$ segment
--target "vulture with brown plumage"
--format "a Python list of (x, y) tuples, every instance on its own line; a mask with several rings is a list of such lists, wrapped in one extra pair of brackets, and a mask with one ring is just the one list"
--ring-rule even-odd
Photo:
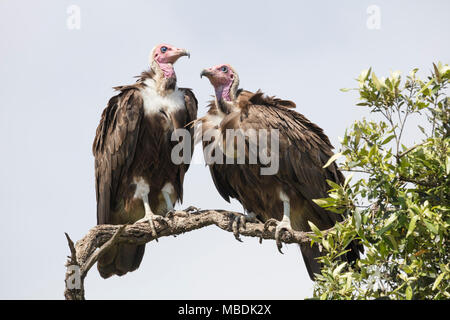
[[(93, 145), (93, 153), (95, 157), (95, 171), (98, 224), (129, 224), (146, 221), (151, 225), (152, 231), (156, 237), (153, 220), (173, 209), (174, 204), (178, 201), (182, 201), (184, 176), (189, 167), (188, 163), (175, 164), (171, 159), (171, 151), (175, 143), (171, 138), (172, 132), (196, 119), (197, 113), (197, 101), (191, 90), (177, 87), (173, 65), (181, 56), (189, 56), (188, 51), (164, 44), (160, 44), (153, 49), (150, 58), (150, 70), (143, 72), (135, 84), (115, 87), (119, 93), (110, 99), (102, 114)], [(97, 265), (101, 277), (107, 278), (115, 274), (120, 276), (138, 268), (144, 254), (145, 245), (119, 244), (100, 257)], [(193, 139), (189, 142), (193, 149)]]
[[(311, 231), (308, 220), (322, 230), (333, 227), (337, 221), (343, 221), (343, 216), (320, 208), (312, 199), (328, 197), (327, 192), (330, 188), (327, 183), (327, 179), (339, 184), (343, 183), (344, 178), (334, 162), (326, 168), (322, 168), (333, 154), (333, 147), (321, 128), (311, 122), (303, 115), (294, 111), (295, 102), (265, 96), (261, 91), (254, 93), (240, 89), (238, 74), (230, 65), (223, 64), (203, 70), (201, 74), (209, 79), (215, 90), (215, 100), (211, 102), (207, 115), (197, 120), (195, 125), (201, 125), (201, 133), (205, 159), (209, 167), (212, 178), (218, 191), (225, 200), (236, 199), (241, 203), (248, 214), (238, 219), (244, 222), (257, 218), (264, 222), (277, 220), (276, 233), (278, 248), (281, 249), (280, 232), (292, 229), (302, 231)], [(310, 278), (314, 279), (316, 273), (320, 273), (320, 264), (316, 258), (322, 255), (317, 245), (304, 244), (300, 247)], [(273, 153), (277, 154), (278, 168), (274, 172), (264, 174), (262, 169), (270, 169), (266, 160), (249, 161), (259, 147), (268, 154)], [(347, 248), (351, 250), (345, 254), (343, 259), (352, 262), (359, 258), (359, 253), (362, 249), (359, 244), (352, 242)], [(226, 139), (228, 130), (235, 133), (239, 131), (244, 142), (244, 149), (239, 146), (239, 134), (234, 135), (232, 141)], [(268, 140), (277, 133), (278, 151)], [(229, 161), (237, 160), (241, 155), (245, 161)], [(264, 148), (264, 138), (267, 137), (267, 144)], [(257, 134), (266, 131), (266, 136)], [(254, 140), (255, 132), (258, 137)]]

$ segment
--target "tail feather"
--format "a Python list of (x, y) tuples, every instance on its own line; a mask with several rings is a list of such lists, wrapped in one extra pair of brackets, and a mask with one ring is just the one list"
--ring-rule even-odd
[(142, 260), (145, 250), (145, 245), (140, 245), (120, 244), (113, 247), (103, 254), (99, 259), (97, 265), (98, 270), (101, 276), (106, 279), (115, 274), (116, 275), (121, 276), (127, 273), (136, 270), (139, 266)]
[(314, 274), (319, 273), (321, 269), (321, 265), (317, 259), (317, 257), (321, 257), (321, 254), (317, 245), (315, 243), (312, 247), (309, 243), (305, 244), (301, 244), (299, 245), (303, 258), (305, 265), (309, 275), (310, 279), (312, 280), (316, 279)]

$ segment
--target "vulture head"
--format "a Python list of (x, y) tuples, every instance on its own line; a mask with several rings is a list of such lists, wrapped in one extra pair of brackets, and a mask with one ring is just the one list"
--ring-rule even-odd
[(182, 49), (166, 44), (160, 44), (153, 48), (150, 57), (150, 64), (152, 68), (157, 74), (161, 74), (167, 79), (175, 77), (175, 73), (173, 68), (173, 64), (182, 56), (186, 56), (190, 57), (190, 53), (186, 49)]
[(222, 64), (206, 69), (202, 70), (200, 76), (203, 77), (203, 76), (207, 77), (213, 86), (215, 90), (216, 98), (219, 103), (224, 102), (233, 102), (237, 98), (237, 94), (239, 83), (239, 79), (238, 75), (234, 69), (230, 65), (226, 64)]

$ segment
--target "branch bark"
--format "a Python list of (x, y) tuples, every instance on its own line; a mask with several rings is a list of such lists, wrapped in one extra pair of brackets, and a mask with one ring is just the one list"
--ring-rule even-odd
[(404, 182), (408, 182), (426, 187), (431, 188), (437, 187), (439, 184), (435, 182), (426, 181), (422, 180), (418, 180), (400, 175), (399, 178), (400, 180)]
[[(241, 213), (223, 210), (202, 210), (195, 213), (189, 213), (185, 211), (178, 211), (166, 218), (161, 217), (155, 221), (155, 227), (158, 237), (154, 238), (149, 224), (145, 222), (128, 225), (98, 225), (94, 227), (81, 239), (75, 245), (66, 232), (66, 235), (71, 253), (66, 264), (65, 290), (64, 295), (67, 300), (85, 300), (84, 280), (91, 267), (95, 264), (102, 253), (112, 246), (120, 243), (137, 244), (135, 245), (145, 244), (158, 238), (178, 235), (208, 226), (215, 225), (221, 229), (233, 233), (233, 224), (237, 216), (242, 216)], [(260, 238), (260, 242), (264, 239), (275, 240), (275, 226), (271, 225), (265, 226), (260, 222), (246, 222), (245, 227), (239, 226), (239, 235)], [(291, 232), (281, 232), (280, 241), (287, 244), (292, 243), (305, 244), (310, 243), (313, 233), (309, 232), (295, 231)]]
[(397, 158), (399, 159), (406, 155), (417, 148), (421, 146), (423, 146), (430, 142), (428, 141), (424, 141), (424, 142), (417, 144), (409, 148), (398, 155)]

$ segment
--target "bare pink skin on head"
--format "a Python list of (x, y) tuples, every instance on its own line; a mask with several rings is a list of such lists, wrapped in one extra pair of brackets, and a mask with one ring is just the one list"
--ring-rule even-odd
[(160, 44), (153, 50), (153, 54), (152, 58), (159, 66), (163, 72), (165, 78), (170, 78), (175, 76), (175, 71), (174, 73), (173, 65), (180, 57), (185, 55), (189, 56), (189, 53), (184, 49), (177, 48), (173, 46), (166, 44)]
[(233, 71), (230, 65), (226, 64), (220, 64), (207, 69), (203, 70), (202, 75), (206, 75), (215, 89), (216, 96), (219, 100), (221, 98), (226, 101), (231, 101), (230, 92), (231, 86), (234, 80), (235, 76)]

